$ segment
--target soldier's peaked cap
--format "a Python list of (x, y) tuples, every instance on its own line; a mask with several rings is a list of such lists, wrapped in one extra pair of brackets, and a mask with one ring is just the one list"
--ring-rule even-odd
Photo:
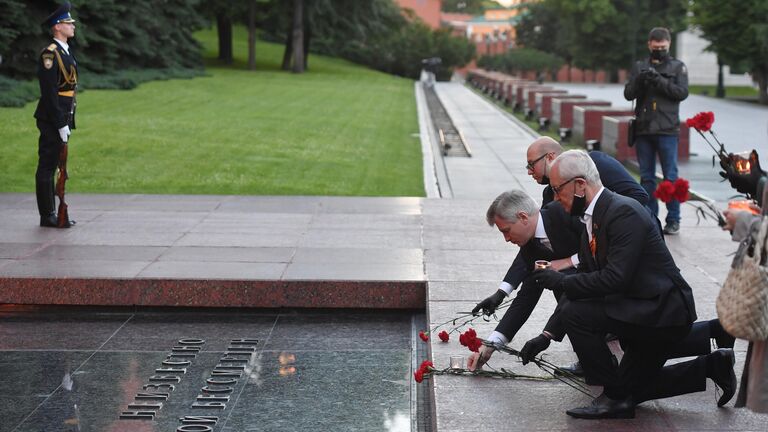
[(68, 1), (66, 1), (49, 16), (46, 19), (42, 24), (48, 27), (52, 27), (59, 23), (73, 23), (76, 21), (70, 16), (71, 7), (71, 3)]

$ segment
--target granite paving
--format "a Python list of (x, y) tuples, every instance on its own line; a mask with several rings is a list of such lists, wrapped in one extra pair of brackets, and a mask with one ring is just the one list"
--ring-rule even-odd
[[(472, 148), (472, 158), (442, 158), (434, 143), (417, 84), (427, 197), (339, 197), (111, 195), (68, 193), (70, 213), (79, 223), (69, 230), (38, 228), (34, 195), (27, 193), (0, 194), (0, 303), (18, 304), (280, 308), (164, 313), (131, 309), (46, 312), (11, 305), (0, 320), (0, 362), (8, 389), (32, 382), (25, 390), (0, 397), (5, 420), (0, 430), (173, 430), (179, 419), (160, 416), (150, 429), (124, 425), (116, 416), (154, 368), (177, 338), (202, 335), (211, 341), (178, 394), (194, 396), (205, 373), (213, 367), (230, 334), (260, 338), (259, 365), (271, 365), (236, 389), (245, 402), (232, 404), (215, 430), (416, 430), (409, 402), (416, 393), (411, 374), (422, 358), (410, 359), (420, 341), (413, 341), (413, 310), (426, 311), (429, 327), (452, 320), (494, 291), (518, 250), (484, 222), (484, 212), (491, 200), (504, 189), (519, 188), (539, 200), (541, 188), (525, 173), (525, 150), (535, 133), (460, 83), (437, 83), (437, 94)], [(635, 420), (581, 421), (566, 417), (563, 411), (590, 399), (558, 382), (440, 376), (419, 385), (431, 391), (432, 427), (438, 431), (496, 430), (765, 430), (768, 418), (743, 409), (716, 408), (712, 382), (705, 392), (642, 404)], [(694, 205), (683, 205), (682, 233), (667, 240), (679, 268), (694, 288), (700, 320), (715, 317), (714, 300), (736, 246), (711, 220), (697, 222)], [(555, 303), (546, 293), (533, 315), (510, 345), (519, 349), (524, 341), (539, 333)], [(432, 337), (426, 345), (436, 367), (447, 367), (449, 356), (470, 354), (456, 342), (456, 332), (447, 344)], [(721, 191), (714, 199), (724, 209), (726, 189), (701, 165), (701, 177), (692, 178), (692, 189)], [(539, 376), (541, 371), (496, 353), (490, 365)], [(558, 365), (576, 360), (567, 340), (548, 349), (547, 357)], [(471, 324), (484, 337), (495, 328), (495, 319)], [(292, 353), (306, 365), (291, 372), (282, 352)], [(746, 344), (736, 343), (737, 371), (743, 366)], [(67, 390), (67, 375), (82, 392)], [(106, 409), (86, 404), (97, 397)], [(296, 393), (302, 384), (309, 384), (310, 393)], [(386, 312), (371, 310), (385, 308), (411, 310)], [(299, 418), (292, 414), (308, 410), (310, 415)], [(321, 308), (315, 315), (304, 308)]]

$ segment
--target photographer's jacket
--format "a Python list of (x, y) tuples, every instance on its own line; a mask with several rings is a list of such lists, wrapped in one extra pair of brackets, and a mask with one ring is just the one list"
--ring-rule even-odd
[(34, 114), (36, 119), (53, 124), (57, 129), (67, 126), (74, 130), (75, 124), (74, 114), (75, 104), (75, 94), (77, 83), (77, 68), (75, 58), (56, 41), (54, 41), (42, 51), (39, 60), (37, 73), (39, 81), (41, 96)]
[[(635, 107), (636, 123), (635, 133), (639, 135), (677, 135), (679, 131), (679, 103), (688, 97), (688, 82), (687, 69), (684, 63), (668, 56), (667, 59), (658, 64), (652, 64), (649, 59), (636, 62), (631, 71), (629, 79), (625, 87), (624, 95), (627, 100), (637, 99)], [(654, 74), (652, 69), (659, 74)]]

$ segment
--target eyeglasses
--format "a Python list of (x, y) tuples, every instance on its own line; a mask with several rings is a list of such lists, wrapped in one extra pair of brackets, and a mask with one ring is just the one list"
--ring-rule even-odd
[(555, 195), (559, 195), (559, 194), (566, 185), (571, 182), (578, 179), (583, 179), (583, 177), (577, 176), (576, 176), (562, 183), (558, 186), (552, 186), (552, 190), (553, 190)]
[(529, 161), (526, 166), (526, 169), (529, 170), (533, 171), (535, 164), (547, 156), (550, 153), (544, 153), (544, 154), (533, 161)]

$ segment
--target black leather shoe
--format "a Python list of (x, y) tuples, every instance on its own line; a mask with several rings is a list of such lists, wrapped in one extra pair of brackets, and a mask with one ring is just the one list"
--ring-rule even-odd
[(603, 392), (599, 397), (595, 398), (589, 406), (571, 409), (565, 412), (569, 415), (576, 418), (591, 419), (631, 419), (635, 417), (635, 406), (630, 397), (618, 400), (609, 399)]
[(56, 227), (58, 226), (57, 219), (56, 215), (50, 215), (48, 216), (41, 216), (40, 219), (40, 226), (43, 227)]
[(558, 375), (572, 375), (580, 377), (584, 377), (584, 371), (579, 361), (578, 361), (571, 364), (571, 365), (559, 367), (559, 369), (554, 372)]
[(718, 407), (725, 405), (735, 394), (737, 387), (737, 382), (734, 370), (735, 360), (735, 356), (732, 349), (718, 349), (710, 354), (712, 362), (711, 372), (708, 375), (723, 392), (717, 403)]
[(68, 223), (63, 226), (59, 227), (58, 224), (58, 219), (56, 215), (50, 215), (48, 216), (41, 216), (40, 221), (40, 226), (43, 227), (64, 228), (68, 228), (76, 224), (76, 221), (72, 220), (69, 220)]

